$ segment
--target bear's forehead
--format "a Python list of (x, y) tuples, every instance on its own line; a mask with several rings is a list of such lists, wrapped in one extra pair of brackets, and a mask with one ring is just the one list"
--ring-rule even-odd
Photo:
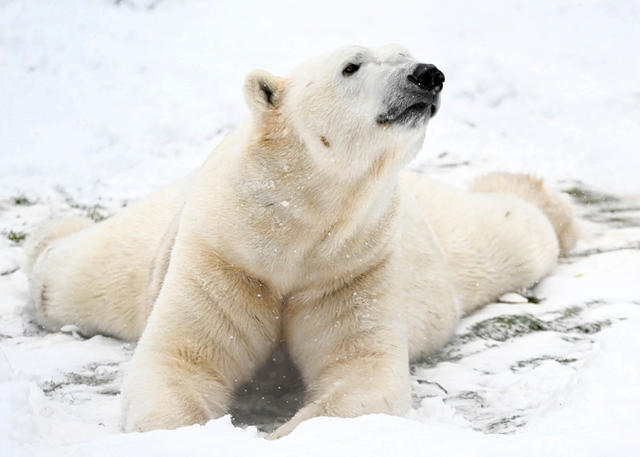
[(410, 54), (407, 48), (403, 46), (395, 44), (389, 44), (384, 46), (372, 47), (367, 47), (354, 45), (352, 46), (346, 46), (338, 49), (329, 56), (330, 59), (341, 58), (353, 58), (354, 60), (365, 61), (370, 61), (370, 60), (382, 62), (395, 59), (398, 57), (410, 57)]
[(407, 48), (403, 46), (395, 44), (389, 44), (384, 46), (372, 47), (367, 47), (355, 45), (342, 47), (331, 52), (308, 60), (293, 70), (292, 74), (304, 74), (311, 71), (317, 74), (330, 69), (335, 65), (341, 65), (349, 63), (363, 63), (372, 62), (383, 63), (406, 62), (406, 59), (413, 59)]

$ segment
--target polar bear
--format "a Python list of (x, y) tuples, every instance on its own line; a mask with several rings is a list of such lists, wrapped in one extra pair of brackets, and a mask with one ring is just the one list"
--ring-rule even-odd
[(349, 417), (370, 413), (402, 414), (410, 407), (409, 362), (439, 349), (450, 338), (461, 316), (507, 292), (530, 286), (554, 269), (560, 251), (572, 248), (577, 235), (572, 209), (564, 198), (545, 189), (540, 181), (525, 175), (493, 174), (480, 179), (466, 192), (402, 169), (420, 150), (428, 122), (438, 111), (445, 75), (433, 65), (418, 62), (405, 49), (393, 45), (377, 48), (347, 47), (306, 62), (284, 79), (259, 70), (247, 75), (243, 91), (252, 116), (225, 139), (198, 170), (97, 225), (76, 217), (50, 222), (32, 236), (28, 248), (31, 302), (40, 324), (53, 331), (68, 323), (77, 325), (85, 335), (98, 333), (139, 341), (122, 386), (123, 424), (126, 431), (142, 431), (201, 423), (225, 414), (235, 390), (283, 343), (303, 376), (307, 393), (306, 404), (270, 437), (284, 436), (303, 420), (321, 415)]

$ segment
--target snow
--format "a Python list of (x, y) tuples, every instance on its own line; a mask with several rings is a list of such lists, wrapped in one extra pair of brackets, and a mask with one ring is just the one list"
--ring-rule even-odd
[[(634, 433), (640, 419), (637, 408), (630, 407), (640, 401), (640, 394), (635, 387), (640, 380), (640, 347), (637, 336), (640, 326), (636, 320), (605, 332), (597, 346), (585, 361), (581, 369), (565, 379), (565, 385), (549, 401), (544, 411), (519, 433), (510, 435), (484, 434), (474, 430), (440, 399), (430, 399), (414, 412), (416, 420), (371, 414), (357, 419), (318, 418), (303, 423), (290, 437), (274, 442), (261, 439), (254, 428), (242, 429), (234, 427), (228, 415), (205, 425), (186, 427), (172, 432), (160, 431), (142, 434), (112, 435), (79, 446), (69, 455), (78, 456), (145, 455), (164, 456), (206, 456), (212, 453), (222, 456), (245, 455), (313, 456), (340, 455), (386, 456), (391, 455), (468, 455), (485, 456), (506, 455), (533, 456), (564, 455), (596, 456), (609, 455), (638, 455), (640, 444)], [(616, 377), (612, 373), (627, 374)]]
[[(640, 4), (631, 0), (604, 0), (570, 3), (553, 1), (413, 2), (278, 2), (267, 6), (259, 1), (209, 2), (202, 0), (61, 0), (54, 2), (0, 0), (0, 416), (0, 456), (203, 455), (436, 455), (639, 455), (640, 353), (640, 154), (640, 59), (635, 58), (640, 35)], [(39, 330), (25, 313), (28, 285), (21, 269), (21, 238), (51, 214), (74, 212), (99, 219), (198, 166), (217, 143), (247, 115), (241, 91), (243, 76), (255, 67), (282, 74), (307, 57), (346, 44), (380, 45), (389, 42), (405, 43), (415, 55), (437, 65), (447, 75), (440, 112), (429, 127), (424, 149), (411, 167), (461, 185), (488, 170), (526, 171), (545, 177), (552, 187), (571, 192), (581, 215), (585, 237), (552, 274), (531, 291), (520, 291), (488, 306), (462, 320), (454, 340), (438, 354), (412, 366), (413, 408), (405, 418), (375, 415), (353, 419), (317, 418), (304, 423), (286, 438), (273, 442), (263, 439), (269, 424), (291, 413), (300, 392), (279, 393), (248, 386), (242, 418), (233, 424), (229, 416), (198, 426), (140, 434), (119, 433), (119, 381), (135, 346), (105, 337), (83, 338), (71, 327), (56, 335)]]

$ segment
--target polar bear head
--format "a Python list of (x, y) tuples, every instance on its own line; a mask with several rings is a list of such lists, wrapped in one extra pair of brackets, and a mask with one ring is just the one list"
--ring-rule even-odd
[(414, 59), (406, 49), (393, 45), (375, 48), (356, 46), (345, 47), (326, 55), (307, 61), (295, 69), (288, 77), (280, 78), (261, 70), (254, 71), (247, 76), (245, 83), (245, 97), (253, 115), (254, 123), (266, 128), (264, 135), (293, 134), (315, 162), (331, 168), (332, 172), (355, 176), (375, 165), (379, 170), (381, 160), (394, 169), (412, 159), (418, 152), (423, 142), (427, 123), (437, 112), (445, 75), (433, 65), (421, 63)]

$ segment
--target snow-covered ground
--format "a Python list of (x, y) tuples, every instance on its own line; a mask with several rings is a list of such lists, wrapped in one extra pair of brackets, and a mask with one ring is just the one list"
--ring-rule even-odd
[[(640, 455), (640, 278), (640, 58), (640, 2), (628, 0), (606, 0), (586, 2), (528, 1), (315, 2), (213, 2), (193, 0), (59, 0), (55, 2), (0, 0), (0, 456), (223, 455), (479, 455)], [(22, 241), (44, 217), (65, 212), (88, 214), (97, 219), (114, 214), (121, 206), (199, 165), (218, 141), (247, 115), (241, 92), (242, 77), (254, 67), (282, 74), (306, 57), (345, 44), (375, 45), (390, 42), (406, 44), (417, 57), (436, 64), (447, 74), (441, 111), (430, 125), (423, 151), (411, 167), (461, 185), (486, 170), (532, 171), (574, 196), (586, 235), (574, 252), (520, 304), (492, 304), (463, 320), (454, 340), (436, 356), (412, 367), (414, 407), (407, 417), (369, 416), (353, 419), (317, 418), (301, 425), (292, 435), (276, 442), (264, 441), (262, 432), (291, 413), (301, 398), (299, 383), (283, 361), (250, 386), (234, 408), (234, 426), (228, 416), (201, 426), (142, 434), (121, 434), (118, 427), (119, 379), (134, 347), (110, 338), (43, 333), (24, 314), (26, 279), (20, 267)]]

